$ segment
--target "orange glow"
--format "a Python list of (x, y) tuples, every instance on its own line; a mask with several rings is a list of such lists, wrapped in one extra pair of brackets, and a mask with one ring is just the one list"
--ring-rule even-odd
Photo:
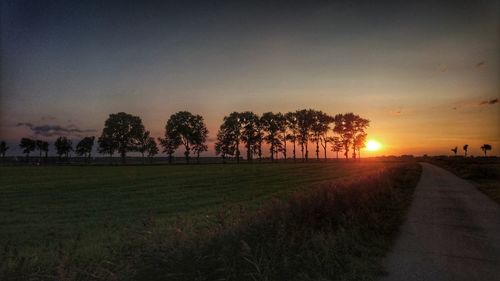
[(369, 151), (376, 151), (380, 150), (382, 146), (378, 141), (374, 140), (368, 140), (366, 144), (366, 149)]

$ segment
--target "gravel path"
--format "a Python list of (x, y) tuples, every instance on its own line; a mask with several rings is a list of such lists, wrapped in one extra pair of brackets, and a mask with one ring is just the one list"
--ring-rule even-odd
[(388, 273), (381, 280), (486, 280), (500, 280), (500, 206), (478, 190), (470, 183), (441, 168), (422, 162), (423, 172), (420, 181), (417, 186), (412, 204), (409, 211), (408, 216), (394, 247), (384, 261), (385, 269)]

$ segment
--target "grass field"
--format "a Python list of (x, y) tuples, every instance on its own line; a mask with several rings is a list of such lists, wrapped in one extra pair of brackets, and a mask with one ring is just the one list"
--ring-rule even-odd
[(352, 179), (380, 170), (385, 164), (378, 162), (367, 163), (339, 164), (334, 163), (298, 164), (157, 166), (90, 166), (0, 167), (0, 250), (0, 262), (4, 267), (37, 268), (52, 268), (64, 255), (85, 262), (110, 259), (127, 238), (153, 218), (159, 228), (170, 225), (179, 218), (191, 218), (199, 224), (211, 224), (217, 220), (215, 213), (219, 210), (237, 206), (254, 210), (274, 197), (283, 197), (299, 189), (307, 189), (322, 183), (345, 179)]

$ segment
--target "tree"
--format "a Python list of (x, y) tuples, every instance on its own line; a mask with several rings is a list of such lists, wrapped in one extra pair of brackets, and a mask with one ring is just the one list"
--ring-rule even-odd
[(492, 150), (492, 146), (489, 144), (483, 144), (485, 145), (481, 146), (481, 149), (484, 153), (485, 157), (487, 156), (487, 151)]
[(456, 147), (450, 150), (453, 152), (454, 152), (454, 155), (455, 157), (458, 151), (458, 148)]
[(270, 145), (270, 155), (271, 161), (274, 161), (274, 157), (279, 147), (283, 146), (280, 139), (280, 133), (282, 130), (283, 122), (280, 120), (284, 117), (281, 113), (275, 114), (271, 112), (265, 112), (260, 119), (264, 130), (268, 134), (264, 136), (264, 140)]
[(331, 136), (330, 141), (332, 144), (332, 151), (336, 153), (336, 158), (338, 161), (338, 156), (339, 152), (341, 152), (344, 146), (344, 144), (339, 137), (332, 137)]
[(150, 162), (151, 163), (154, 156), (159, 153), (159, 150), (156, 142), (154, 138), (153, 137), (149, 137), (146, 144), (147, 150), (146, 150), (148, 158), (149, 158)]
[(308, 160), (308, 144), (310, 136), (310, 132), (313, 122), (313, 111), (309, 109), (310, 110), (302, 109), (304, 110), (299, 110), (295, 112), (295, 117), (297, 118), (298, 134), (298, 141), (301, 147), (302, 160)]
[(115, 150), (119, 152), (123, 163), (125, 162), (127, 152), (132, 151), (136, 151), (140, 139), (144, 132), (144, 128), (141, 118), (124, 112), (120, 112), (115, 114), (110, 114), (106, 121), (99, 141), (100, 151), (104, 151), (112, 155)]
[(293, 160), (296, 161), (296, 148), (297, 136), (299, 132), (298, 125), (298, 123), (295, 112), (289, 112), (285, 114), (286, 124), (289, 133), (286, 135), (286, 139), (292, 142), (293, 146), (292, 155), (293, 153)]
[(348, 113), (344, 114), (337, 114), (334, 118), (334, 127), (333, 131), (338, 134), (343, 145), (344, 157), (348, 160), (351, 144), (353, 149), (353, 158), (356, 158), (356, 152), (360, 150), (356, 147), (361, 143), (359, 141), (355, 142), (356, 139), (360, 139), (365, 134), (365, 130), (369, 125), (369, 120), (362, 118), (359, 116), (352, 113)]
[(184, 146), (185, 150), (184, 154), (186, 159), (186, 162), (189, 163), (189, 155), (194, 148), (198, 149), (198, 153), (202, 152), (205, 147), (204, 144), (208, 135), (208, 131), (205, 124), (204, 125), (203, 117), (199, 115), (194, 115), (186, 111), (180, 111), (170, 116), (165, 127), (166, 130), (165, 135), (167, 139), (176, 140), (181, 142), (171, 142), (170, 145), (175, 150), (181, 144)]
[(252, 161), (253, 157), (253, 152), (259, 137), (259, 117), (255, 113), (248, 111), (237, 114), (239, 115), (239, 124), (241, 129), (241, 133), (240, 137), (242, 142), (244, 142), (247, 150), (247, 161)]
[(32, 139), (26, 138), (22, 138), (20, 143), (19, 145), (22, 150), (23, 148), (23, 154), (26, 154), (26, 157), (29, 157), (30, 152), (34, 151), (36, 148), (36, 141)]
[(164, 148), (163, 153), (167, 153), (168, 157), (169, 164), (171, 164), (173, 159), (173, 154), (178, 147), (181, 143), (181, 141), (178, 135), (174, 133), (167, 131), (166, 130), (165, 137), (166, 138), (158, 138), (158, 142), (159, 141), (161, 146)]
[(140, 137), (138, 141), (137, 150), (137, 151), (141, 153), (142, 155), (143, 162), (144, 162), (145, 156), (145, 154), (148, 150), (148, 144), (150, 141), (150, 139), (153, 139), (154, 142), (154, 138), (151, 137), (149, 131), (145, 131)]
[(90, 162), (91, 154), (95, 139), (94, 135), (91, 137), (85, 137), (77, 143), (76, 150), (75, 149), (76, 154), (80, 156), (84, 156), (87, 162)]
[(467, 157), (467, 154), (469, 145), (467, 144), (466, 143), (463, 147), (464, 153), (464, 157)]
[(60, 159), (63, 156), (61, 155), (65, 155), (66, 159), (70, 158), (69, 157), (69, 153), (74, 150), (73, 149), (72, 145), (72, 141), (68, 139), (65, 137), (59, 137), (55, 142), (54, 144), (56, 148), (56, 151)]
[(361, 133), (355, 135), (355, 137), (353, 143), (353, 149), (356, 151), (357, 148), (357, 155), (358, 159), (361, 159), (361, 152), (360, 154), (361, 149), (365, 147), (366, 145), (366, 141), (367, 135), (365, 132), (361, 132)]
[(328, 140), (329, 140), (327, 135), (330, 128), (330, 123), (333, 123), (333, 118), (327, 114), (326, 114), (321, 111), (312, 111), (312, 123), (311, 127), (312, 135), (312, 139), (316, 144), (316, 157), (319, 161), (320, 142), (324, 150), (324, 155), (325, 161), (327, 158), (326, 149)]
[(225, 162), (226, 156), (235, 156), (237, 163), (239, 163), (240, 153), (239, 146), (241, 134), (241, 127), (240, 122), (239, 113), (233, 112), (227, 116), (225, 116), (217, 134), (217, 141), (215, 145), (216, 155), (221, 155), (223, 162)]
[(2, 161), (5, 157), (6, 152), (9, 148), (6, 143), (5, 141), (0, 141), (0, 154), (2, 157)]
[(39, 155), (40, 161), (42, 157), (42, 153), (44, 153), (46, 159), (48, 157), (49, 145), (49, 143), (45, 141), (40, 140), (36, 140), (35, 142), (36, 146), (36, 149), (39, 150)]

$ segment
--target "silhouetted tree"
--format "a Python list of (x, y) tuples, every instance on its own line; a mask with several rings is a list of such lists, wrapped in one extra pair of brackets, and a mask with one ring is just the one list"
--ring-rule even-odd
[(181, 143), (181, 139), (180, 139), (179, 135), (174, 132), (169, 131), (165, 131), (165, 138), (158, 138), (158, 142), (159, 141), (161, 146), (164, 148), (163, 153), (167, 153), (168, 157), (169, 164), (171, 164), (173, 159), (173, 155), (178, 147)]
[(145, 158), (145, 154), (148, 150), (148, 143), (151, 142), (151, 138), (154, 142), (154, 138), (150, 136), (150, 132), (148, 131), (144, 131), (138, 140), (137, 149), (137, 151), (141, 153), (143, 162), (144, 163)]
[(239, 146), (241, 135), (241, 129), (239, 113), (233, 112), (227, 116), (225, 116), (217, 134), (217, 141), (215, 145), (216, 154), (221, 156), (224, 163), (226, 156), (235, 156), (237, 163), (239, 163), (240, 153)]
[(301, 151), (302, 159), (308, 161), (308, 144), (310, 136), (310, 133), (313, 122), (313, 111), (309, 109), (310, 110), (302, 109), (304, 110), (299, 110), (295, 112), (295, 116), (297, 119), (298, 133), (298, 141), (301, 146)]
[(81, 140), (78, 143), (75, 150), (76, 154), (80, 156), (84, 156), (87, 162), (90, 162), (91, 154), (95, 139), (94, 135), (91, 137), (85, 137)]
[(152, 158), (157, 154), (159, 153), (159, 149), (155, 140), (153, 137), (149, 137), (146, 144), (147, 150), (147, 155), (150, 161), (150, 163), (152, 162)]
[(463, 147), (464, 153), (464, 157), (467, 157), (467, 154), (469, 145), (467, 144), (466, 143)]
[(485, 145), (481, 146), (481, 149), (484, 153), (485, 157), (487, 156), (487, 151), (492, 150), (492, 146), (489, 144), (483, 144)]
[(263, 160), (262, 159), (262, 144), (264, 140), (264, 125), (262, 121), (263, 120), (257, 120), (256, 130), (255, 137), (255, 141), (253, 149), (253, 153), (258, 156), (259, 161)]
[(55, 142), (54, 144), (56, 148), (56, 152), (60, 159), (64, 154), (67, 160), (69, 157), (69, 153), (74, 150), (73, 149), (72, 145), (72, 141), (68, 139), (65, 137), (59, 137)]
[(241, 136), (240, 134), (241, 141), (245, 144), (247, 152), (247, 161), (252, 161), (254, 148), (256, 144), (259, 137), (259, 117), (255, 113), (248, 111), (237, 114), (239, 115), (239, 122), (241, 130)]
[(201, 117), (201, 123), (198, 119), (196, 123), (195, 121), (194, 132), (193, 146), (192, 150), (196, 155), (197, 163), (199, 163), (200, 155), (201, 153), (206, 151), (208, 150), (208, 146), (206, 145), (206, 141), (208, 137), (208, 130), (206, 126), (203, 121), (202, 117), (198, 115), (197, 118), (200, 119)]
[(225, 163), (226, 157), (227, 156), (233, 156), (235, 153), (236, 147), (235, 143), (237, 142), (238, 137), (229, 130), (226, 130), (226, 129), (223, 124), (217, 134), (217, 140), (215, 144), (215, 149), (216, 155), (221, 155), (223, 163)]
[(0, 141), (0, 154), (2, 157), (2, 161), (5, 157), (6, 152), (9, 148), (6, 143), (5, 141)]
[(26, 138), (22, 138), (20, 143), (19, 145), (22, 150), (23, 148), (23, 154), (26, 154), (26, 157), (29, 157), (29, 154), (36, 149), (36, 141), (32, 139)]
[(118, 145), (117, 141), (112, 138), (112, 136), (106, 135), (101, 135), (98, 139), (98, 152), (102, 154), (107, 154), (112, 158), (118, 147)]
[(340, 139), (343, 144), (343, 149), (345, 158), (348, 159), (349, 151), (351, 144), (353, 147), (353, 158), (356, 158), (357, 147), (356, 146), (355, 140), (360, 138), (359, 135), (365, 134), (365, 130), (369, 125), (369, 120), (361, 118), (361, 117), (352, 113), (347, 113), (345, 114), (337, 114), (334, 118), (334, 123), (335, 125), (333, 131), (339, 135)]
[(35, 141), (36, 145), (36, 149), (39, 150), (39, 155), (40, 161), (42, 157), (42, 153), (44, 153), (46, 159), (48, 156), (49, 145), (48, 142), (40, 140), (37, 140)]
[(105, 123), (99, 142), (99, 146), (104, 145), (100, 150), (109, 152), (111, 156), (113, 151), (115, 150), (119, 152), (123, 163), (125, 162), (127, 152), (132, 151), (136, 151), (140, 139), (144, 132), (144, 127), (141, 118), (124, 112), (120, 112), (115, 114), (110, 114)]
[(450, 150), (453, 152), (454, 152), (454, 155), (455, 157), (458, 151), (458, 147), (456, 147)]
[(328, 139), (327, 135), (330, 128), (330, 125), (333, 121), (333, 117), (326, 114), (321, 111), (312, 111), (312, 116), (313, 120), (311, 128), (312, 135), (312, 139), (316, 144), (316, 157), (319, 161), (319, 151), (320, 151), (319, 147), (320, 143), (324, 150), (324, 155), (325, 161), (327, 158), (326, 151)]
[(338, 161), (338, 156), (339, 152), (341, 152), (344, 146), (344, 144), (339, 137), (332, 137), (331, 136), (330, 141), (332, 144), (332, 151), (336, 153), (336, 158)]
[(364, 132), (362, 132), (355, 135), (353, 143), (353, 150), (357, 151), (357, 155), (358, 159), (361, 159), (361, 152), (360, 154), (361, 149), (365, 147), (366, 146), (366, 142), (367, 134)]
[(208, 131), (205, 124), (204, 125), (203, 117), (199, 115), (193, 115), (192, 113), (185, 111), (180, 111), (170, 116), (169, 120), (167, 121), (166, 128), (166, 136), (169, 135), (171, 139), (179, 139), (181, 144), (184, 146), (185, 150), (184, 154), (186, 159), (186, 163), (189, 163), (190, 152), (196, 147), (199, 149), (199, 152), (203, 151), (205, 141), (208, 134)]
[(290, 112), (285, 114), (286, 124), (289, 133), (286, 136), (286, 140), (288, 140), (292, 142), (293, 146), (292, 155), (293, 153), (293, 160), (296, 161), (296, 147), (297, 137), (299, 132), (298, 123), (295, 112)]
[(260, 119), (260, 120), (263, 125), (263, 130), (267, 133), (264, 137), (264, 139), (270, 146), (270, 155), (271, 161), (274, 161), (274, 156), (277, 150), (277, 148), (281, 146), (281, 142), (279, 137), (281, 131), (281, 127), (283, 124), (280, 119), (282, 119), (281, 113), (275, 114), (271, 112), (265, 112)]

